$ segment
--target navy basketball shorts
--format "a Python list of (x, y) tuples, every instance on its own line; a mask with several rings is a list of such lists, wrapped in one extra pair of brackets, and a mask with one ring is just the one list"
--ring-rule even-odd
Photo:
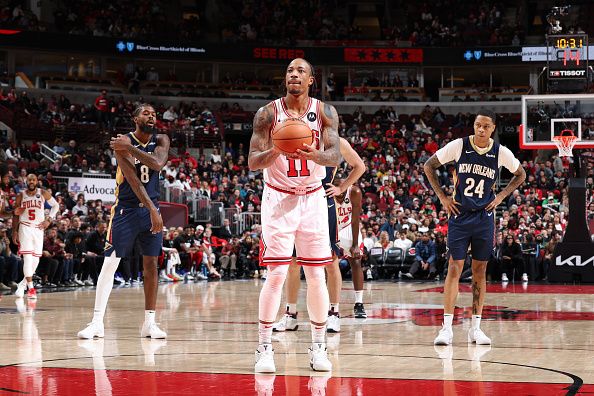
[(334, 197), (328, 197), (327, 200), (328, 211), (329, 233), (330, 243), (333, 254), (339, 257), (342, 255), (342, 250), (339, 245), (338, 226), (338, 221), (337, 210)]
[(112, 217), (107, 231), (106, 242), (105, 256), (108, 257), (115, 251), (116, 257), (130, 257), (136, 240), (138, 238), (142, 256), (160, 256), (163, 244), (163, 239), (162, 230), (158, 233), (154, 234), (150, 231), (151, 227), (150, 210), (143, 207), (123, 207), (117, 204), (112, 211)]
[(472, 259), (482, 261), (488, 261), (492, 254), (494, 249), (495, 239), (495, 221), (493, 212), (488, 212), (484, 210), (470, 212), (464, 212), (456, 216), (450, 216), (448, 223), (448, 239), (447, 243), (450, 255), (453, 260), (465, 260), (469, 246), (471, 247)]

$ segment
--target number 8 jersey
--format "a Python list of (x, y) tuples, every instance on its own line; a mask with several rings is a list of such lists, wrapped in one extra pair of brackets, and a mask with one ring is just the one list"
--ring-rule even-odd
[[(317, 187), (326, 175), (326, 171), (325, 167), (308, 160), (301, 160), (289, 159), (284, 155), (280, 155), (270, 167), (264, 169), (264, 180), (267, 184), (283, 188), (308, 187)], [(314, 141), (318, 150), (323, 150), (323, 140), (321, 134), (322, 125), (321, 112), (322, 103), (318, 100), (314, 98), (309, 98), (309, 103), (305, 112), (298, 117), (307, 124), (314, 134)], [(276, 125), (288, 119), (295, 118), (288, 113), (284, 97), (272, 102), (274, 106), (274, 121), (269, 132), (272, 133)]]
[(503, 166), (513, 173), (517, 170), (520, 164), (511, 151), (490, 139), (488, 147), (480, 148), (474, 144), (474, 136), (469, 136), (452, 141), (435, 153), (441, 164), (445, 164), (451, 161), (455, 161), (454, 182), (455, 189), (454, 196), (455, 202), (459, 203), (460, 212), (470, 212), (484, 209), (495, 197), (494, 184), (497, 179), (499, 168)]
[[(134, 162), (137, 175), (151, 200), (156, 204), (159, 198), (159, 173), (140, 163), (135, 157)], [(128, 182), (125, 178), (121, 169), (118, 165), (116, 176), (116, 197), (117, 203), (130, 207), (140, 206), (140, 201), (136, 195)], [(133, 132), (126, 135), (130, 138), (132, 145), (142, 151), (149, 153), (153, 153), (157, 146), (157, 142), (156, 135), (152, 135), (149, 141), (145, 144), (138, 140)]]

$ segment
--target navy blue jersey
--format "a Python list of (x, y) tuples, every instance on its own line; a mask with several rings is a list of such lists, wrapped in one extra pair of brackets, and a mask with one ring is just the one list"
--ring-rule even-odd
[[(136, 169), (136, 173), (151, 200), (156, 203), (159, 197), (159, 172), (152, 170), (147, 166), (142, 164), (136, 159), (134, 159)], [(118, 165), (116, 176), (116, 195), (117, 203), (123, 206), (137, 207), (141, 203), (128, 182), (125, 178), (121, 169)], [(157, 140), (156, 135), (151, 136), (150, 140), (145, 144), (140, 142), (132, 132), (126, 135), (130, 138), (132, 145), (142, 151), (149, 153), (153, 153), (157, 146)]]
[(322, 181), (323, 188), (325, 189), (327, 188), (327, 184), (331, 184), (332, 183), (337, 170), (337, 167), (328, 167), (327, 165), (326, 170), (326, 175)]
[(499, 144), (494, 142), (489, 150), (481, 154), (477, 151), (470, 141), (468, 136), (463, 139), (463, 145), (461, 154), (456, 164), (455, 177), (455, 193), (454, 200), (459, 203), (461, 212), (474, 211), (483, 209), (494, 199), (495, 195), (493, 187), (498, 175)]

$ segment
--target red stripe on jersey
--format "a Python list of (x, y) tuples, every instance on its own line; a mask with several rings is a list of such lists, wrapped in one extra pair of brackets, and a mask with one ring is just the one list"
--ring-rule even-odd
[[(280, 99), (282, 109), (287, 116), (291, 118), (296, 118), (288, 113), (288, 108), (286, 105), (284, 97)], [(312, 101), (311, 97), (309, 97), (308, 104), (305, 111), (302, 115), (298, 116), (298, 118), (302, 118), (309, 112), (311, 105), (311, 101)]]

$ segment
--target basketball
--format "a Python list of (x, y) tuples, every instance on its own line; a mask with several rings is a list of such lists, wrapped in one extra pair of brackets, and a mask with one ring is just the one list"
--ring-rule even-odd
[(313, 132), (304, 121), (296, 118), (291, 118), (281, 123), (277, 124), (272, 133), (272, 138), (274, 146), (285, 153), (295, 153), (298, 149), (302, 149), (304, 144), (311, 145), (313, 142)]

